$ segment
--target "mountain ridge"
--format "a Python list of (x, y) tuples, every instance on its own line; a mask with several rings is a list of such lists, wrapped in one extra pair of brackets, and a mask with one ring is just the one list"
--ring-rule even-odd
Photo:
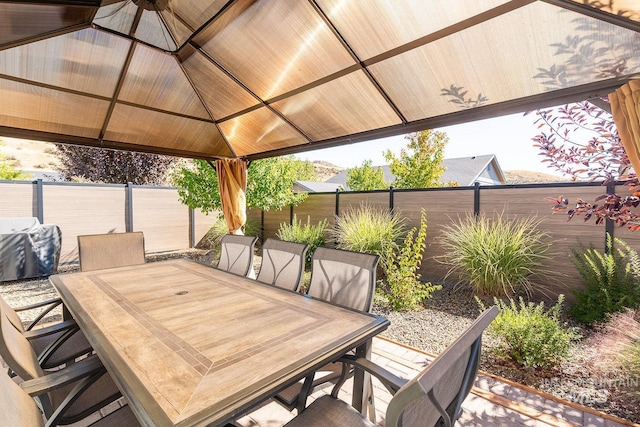
[[(0, 152), (15, 162), (13, 166), (27, 172), (50, 172), (55, 171), (59, 163), (56, 154), (56, 148), (54, 144), (46, 142), (0, 137), (0, 141), (5, 142), (5, 145), (0, 145)], [(508, 184), (544, 183), (555, 182), (564, 182), (569, 181), (568, 179), (545, 173), (525, 170), (511, 170), (507, 171), (503, 171)], [(326, 161), (312, 161), (318, 182), (323, 182), (342, 171), (346, 169)]]

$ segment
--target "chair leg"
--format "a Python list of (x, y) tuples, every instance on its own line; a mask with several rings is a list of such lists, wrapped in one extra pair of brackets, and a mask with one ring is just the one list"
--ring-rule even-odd
[[(368, 374), (368, 381), (365, 381), (365, 396), (367, 396), (367, 404), (366, 411), (368, 411), (368, 415), (370, 420), (375, 424), (376, 422), (376, 418), (375, 403), (373, 386), (372, 381), (372, 376)], [(365, 415), (366, 417), (366, 412)]]

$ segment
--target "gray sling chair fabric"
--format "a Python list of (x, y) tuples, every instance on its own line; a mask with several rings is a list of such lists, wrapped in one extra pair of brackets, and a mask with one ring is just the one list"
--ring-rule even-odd
[(309, 246), (305, 244), (283, 241), (275, 239), (267, 239), (262, 246), (262, 261), (257, 278), (258, 281), (297, 292), (300, 287), (304, 273), (305, 259), (307, 250)]
[(46, 372), (40, 364), (38, 358), (26, 337), (11, 323), (5, 313), (0, 313), (0, 356), (12, 371), (16, 373), (24, 382), (23, 389), (33, 396), (37, 396), (42, 411), (52, 424), (70, 424), (78, 421), (122, 396), (97, 357), (93, 355), (55, 371)]
[(90, 235), (77, 235), (79, 261), (80, 261), (80, 271), (88, 271), (125, 266), (141, 264), (145, 264), (144, 236), (142, 232), (129, 232), (125, 233), (113, 233)]
[[(308, 294), (314, 297), (349, 308), (370, 313), (372, 305), (376, 282), (376, 269), (379, 259), (377, 255), (367, 254), (323, 247), (317, 247), (312, 256), (312, 270)], [(306, 402), (306, 397), (315, 389), (329, 385), (339, 378), (342, 367), (341, 363), (336, 362), (324, 366), (317, 371), (314, 377), (306, 380), (304, 385), (299, 382), (284, 390), (274, 397), (276, 401), (290, 410), (297, 407), (299, 411), (304, 409)]]
[[(365, 359), (346, 356), (341, 359), (347, 364), (352, 363), (377, 377), (393, 395), (386, 412), (385, 421), (386, 427), (408, 427), (453, 426), (460, 415), (462, 403), (473, 387), (480, 360), (482, 334), (498, 313), (497, 307), (493, 306), (482, 313), (464, 333), (460, 336), (420, 373), (410, 381), (404, 380)], [(344, 381), (340, 381), (334, 388), (331, 396), (324, 396), (318, 399), (284, 427), (329, 427), (333, 426), (356, 427), (372, 427), (376, 425), (364, 417), (351, 406), (335, 398)]]
[[(29, 396), (24, 390), (6, 375), (0, 375), (0, 425), (5, 426), (14, 426), (45, 427), (45, 421), (34, 399)], [(103, 427), (112, 426), (123, 427), (139, 425), (133, 414), (127, 405), (117, 410), (102, 418), (95, 423), (90, 425), (94, 427)], [(52, 419), (48, 419), (46, 424), (47, 426), (54, 425)], [(30, 380), (22, 383), (22, 384), (29, 387)]]
[[(0, 296), (0, 315), (4, 315), (8, 320), (29, 342), (38, 358), (40, 366), (44, 369), (51, 369), (74, 360), (79, 357), (92, 352), (92, 348), (73, 319), (38, 328), (34, 330), (32, 329), (39, 319), (34, 320), (25, 330), (23, 323), (15, 309), (11, 308)], [(38, 308), (49, 305), (46, 310), (41, 313), (40, 317), (47, 313), (52, 309), (61, 304), (61, 299), (54, 299), (24, 307), (18, 308), (17, 311), (25, 311), (31, 308)]]
[(257, 240), (256, 236), (233, 235), (228, 234), (222, 237), (221, 244), (221, 253), (220, 260), (217, 266), (218, 269), (242, 276), (248, 277), (252, 271), (253, 267), (253, 259), (254, 247)]

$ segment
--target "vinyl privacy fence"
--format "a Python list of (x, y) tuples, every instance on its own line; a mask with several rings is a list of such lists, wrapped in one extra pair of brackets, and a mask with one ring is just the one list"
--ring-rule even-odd
[[(580, 277), (570, 260), (570, 250), (580, 242), (587, 246), (591, 244), (599, 250), (604, 251), (606, 230), (625, 241), (640, 252), (640, 232), (632, 232), (620, 227), (596, 225), (593, 220), (585, 224), (579, 216), (568, 223), (565, 214), (551, 215), (551, 205), (544, 198), (562, 195), (572, 202), (579, 197), (591, 202), (608, 190), (599, 183), (560, 183), (520, 185), (480, 186), (414, 190), (392, 190), (365, 192), (313, 193), (300, 205), (280, 210), (262, 211), (250, 208), (248, 219), (262, 226), (261, 238), (275, 237), (281, 223), (290, 223), (295, 214), (299, 220), (316, 223), (326, 218), (331, 227), (335, 222), (335, 216), (365, 204), (382, 209), (394, 209), (406, 217), (407, 228), (419, 225), (420, 211), (423, 207), (427, 213), (428, 227), (427, 246), (421, 269), (424, 278), (436, 281), (444, 281), (448, 267), (436, 260), (442, 253), (438, 240), (445, 225), (468, 214), (481, 213), (488, 215), (501, 213), (510, 218), (536, 216), (543, 219), (541, 228), (549, 234), (554, 243), (555, 256), (548, 267), (557, 272), (547, 285), (552, 296), (558, 293), (567, 293), (581, 284)], [(37, 181), (0, 181), (0, 217), (36, 216), (43, 223), (53, 223), (61, 228), (63, 238), (61, 263), (77, 262), (77, 235), (132, 231), (144, 231), (146, 251), (150, 253), (187, 249), (196, 245), (214, 222), (218, 213), (205, 214), (191, 209), (180, 203), (176, 188), (127, 185), (58, 183)], [(610, 190), (622, 195), (630, 192), (624, 186), (611, 184)]]
[(142, 231), (145, 237), (145, 248), (147, 253), (154, 253), (187, 249), (195, 246), (211, 226), (217, 216), (216, 212), (207, 216), (180, 203), (176, 188), (128, 185), (43, 182), (39, 180), (34, 182), (26, 181), (0, 181), (0, 217), (38, 217), (41, 223), (55, 224), (59, 226), (62, 233), (61, 264), (77, 262), (77, 236), (84, 234), (97, 234), (113, 232)]

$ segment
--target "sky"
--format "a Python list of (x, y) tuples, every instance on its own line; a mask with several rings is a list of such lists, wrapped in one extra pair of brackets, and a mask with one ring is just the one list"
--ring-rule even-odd
[[(534, 122), (536, 118), (535, 113), (525, 116), (521, 113), (436, 129), (447, 134), (449, 141), (445, 148), (445, 158), (453, 158), (495, 154), (503, 171), (514, 170), (526, 170), (562, 176), (541, 162), (544, 158), (533, 144), (532, 138), (540, 132)], [(396, 154), (407, 145), (404, 135), (400, 135), (349, 145), (300, 153), (295, 156), (306, 161), (323, 160), (344, 168), (359, 166), (366, 160), (371, 160), (373, 165), (381, 165), (386, 164), (382, 153), (388, 149)]]

